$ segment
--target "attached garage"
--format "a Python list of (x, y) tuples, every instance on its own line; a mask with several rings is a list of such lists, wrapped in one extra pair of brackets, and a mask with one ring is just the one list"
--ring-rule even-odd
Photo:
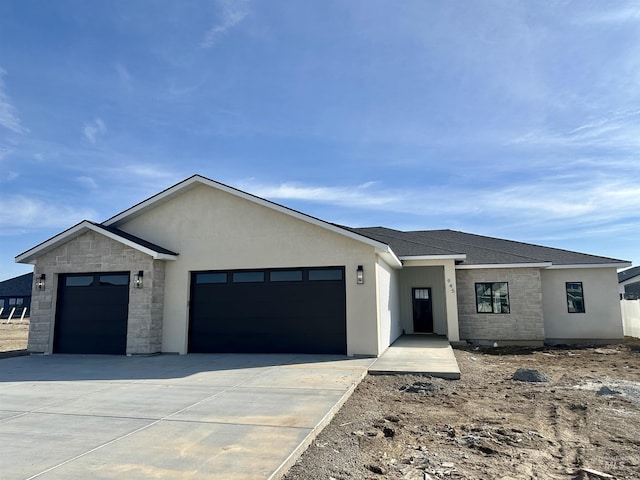
[(99, 354), (125, 354), (126, 350), (129, 295), (129, 272), (115, 273), (64, 274), (59, 277), (53, 349), (54, 353)]
[(347, 354), (346, 331), (346, 300), (344, 267), (338, 267), (192, 272), (191, 284), (189, 338), (189, 353), (232, 352), (257, 353), (318, 353)]

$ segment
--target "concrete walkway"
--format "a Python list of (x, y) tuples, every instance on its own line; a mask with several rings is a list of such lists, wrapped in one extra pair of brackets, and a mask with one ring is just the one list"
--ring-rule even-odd
[(366, 374), (374, 359), (354, 359), (325, 355), (232, 355), (163, 355), (152, 357), (85, 356), (62, 355), (17, 357), (0, 360), (0, 476), (3, 480), (146, 479), (185, 479), (262, 480), (280, 478), (333, 416)]
[(460, 371), (452, 349), (446, 338), (428, 335), (403, 335), (396, 340), (373, 364), (369, 369), (370, 374), (380, 374), (401, 373), (410, 374), (426, 374), (436, 377), (451, 379), (460, 379)]

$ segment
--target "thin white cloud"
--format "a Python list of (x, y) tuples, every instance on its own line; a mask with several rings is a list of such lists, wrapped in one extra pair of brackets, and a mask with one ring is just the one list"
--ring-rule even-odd
[(607, 23), (611, 24), (626, 23), (640, 20), (640, 6), (635, 2), (630, 3), (608, 2), (597, 2), (597, 11), (587, 11), (583, 14), (579, 9), (576, 18), (577, 23), (590, 24), (603, 24)]
[(273, 185), (255, 183), (254, 181), (243, 181), (239, 187), (261, 197), (284, 200), (299, 200), (362, 208), (389, 208), (402, 202), (402, 195), (395, 193), (377, 191), (373, 188), (376, 182), (369, 182), (354, 186), (315, 186), (289, 182)]
[(90, 143), (95, 144), (99, 138), (105, 134), (107, 130), (106, 126), (104, 122), (101, 118), (97, 117), (92, 121), (84, 125), (83, 129), (83, 133), (85, 137)]
[(203, 48), (210, 48), (217, 42), (220, 37), (224, 35), (230, 30), (242, 22), (250, 14), (249, 4), (248, 0), (218, 0), (217, 4), (220, 15), (220, 21), (211, 27), (206, 33), (200, 45)]
[(19, 117), (16, 109), (7, 93), (3, 78), (7, 74), (4, 69), (0, 68), (0, 126), (16, 134), (22, 135), (30, 132), (27, 128), (23, 126)]
[(640, 110), (630, 110), (628, 111), (608, 112), (599, 117), (590, 119), (585, 123), (576, 126), (567, 131), (555, 131), (550, 127), (528, 132), (508, 142), (515, 145), (521, 144), (526, 145), (565, 147), (573, 146), (577, 147), (604, 146), (615, 148), (633, 148), (640, 147)]
[(445, 219), (449, 225), (455, 221), (478, 226), (493, 226), (494, 230), (562, 231), (566, 236), (566, 228), (572, 225), (574, 235), (580, 235), (581, 229), (590, 232), (605, 228), (612, 231), (629, 230), (629, 218), (637, 218), (640, 207), (640, 186), (631, 180), (613, 176), (588, 179), (588, 171), (585, 177), (567, 175), (550, 178), (538, 178), (530, 182), (494, 188), (467, 190), (461, 186), (433, 186), (427, 189), (388, 189), (376, 182), (350, 186), (331, 186), (305, 185), (296, 183), (258, 184), (253, 180), (240, 181), (239, 187), (256, 195), (278, 201), (283, 200), (304, 201), (372, 211), (389, 212), (412, 216), (418, 228), (431, 228), (434, 221), (441, 225)]
[(118, 75), (121, 85), (130, 90), (132, 87), (132, 77), (129, 71), (124, 65), (120, 63), (115, 63), (114, 67)]
[(146, 163), (148, 164), (133, 164), (123, 167), (122, 170), (129, 176), (141, 177), (149, 179), (161, 179), (176, 178), (173, 173), (156, 164)]
[(23, 195), (7, 195), (0, 197), (0, 234), (10, 232), (14, 229), (19, 229), (23, 231), (44, 228), (66, 228), (84, 219), (93, 219), (97, 216), (93, 210), (63, 205), (58, 205), (50, 201), (36, 199)]
[(95, 180), (91, 177), (85, 176), (80, 176), (75, 179), (79, 184), (80, 184), (87, 188), (92, 189), (93, 189), (97, 188), (97, 184)]

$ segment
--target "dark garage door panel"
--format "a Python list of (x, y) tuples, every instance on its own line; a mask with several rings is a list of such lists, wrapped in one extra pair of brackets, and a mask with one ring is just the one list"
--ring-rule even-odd
[(189, 352), (315, 353), (346, 354), (346, 300), (343, 268), (339, 267), (342, 273), (340, 281), (309, 281), (306, 268), (304, 280), (297, 282), (268, 282), (269, 271), (265, 271), (265, 282), (253, 283), (198, 284), (195, 280), (195, 272), (192, 284), (191, 315), (189, 337)]
[[(54, 338), (54, 353), (105, 354), (126, 354), (126, 343), (129, 296), (129, 273), (103, 273), (102, 274), (60, 275)], [(89, 281), (91, 285), (85, 285)], [(76, 281), (82, 279), (87, 281)]]

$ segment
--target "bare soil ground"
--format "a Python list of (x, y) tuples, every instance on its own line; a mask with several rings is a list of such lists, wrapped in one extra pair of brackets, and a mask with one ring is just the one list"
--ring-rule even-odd
[[(628, 338), (625, 344), (602, 347), (568, 348), (504, 348), (454, 351), (462, 372), (462, 379), (450, 381), (422, 376), (368, 376), (358, 387), (352, 396), (284, 478), (288, 480), (404, 479), (411, 480), (460, 479), (586, 479), (597, 478), (640, 479), (640, 340)], [(535, 369), (549, 376), (549, 382), (533, 383), (517, 381), (511, 378), (518, 368)], [(584, 472), (581, 468), (589, 468), (612, 476), (602, 477)]]
[(4, 352), (16, 350), (22, 350), (27, 348), (27, 341), (29, 326), (29, 319), (25, 318), (21, 324), (18, 320), (12, 319), (12, 323), (6, 324), (7, 319), (0, 319), (0, 352)]

